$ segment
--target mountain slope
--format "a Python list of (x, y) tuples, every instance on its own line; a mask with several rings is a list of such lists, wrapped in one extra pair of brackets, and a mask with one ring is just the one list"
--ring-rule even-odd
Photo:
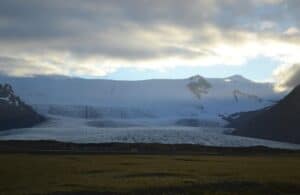
[(14, 128), (18, 128), (29, 127), (34, 125), (44, 120), (43, 117), (36, 113), (32, 108), (21, 101), (19, 97), (15, 96), (11, 86), (7, 84), (3, 85), (0, 84), (0, 130), (2, 130)]
[(62, 77), (46, 77), (24, 78), (0, 77), (0, 82), (10, 82), (15, 88), (16, 93), (22, 97), (27, 102), (32, 105), (40, 112), (45, 114), (68, 115), (76, 115), (80, 117), (85, 116), (85, 112), (87, 107), (93, 112), (93, 116), (97, 117), (122, 118), (134, 118), (138, 117), (147, 118), (175, 117), (184, 118), (201, 118), (218, 120), (218, 114), (231, 114), (236, 112), (254, 110), (273, 104), (270, 100), (276, 100), (280, 98), (282, 94), (276, 94), (273, 90), (273, 85), (269, 83), (256, 83), (237, 75), (226, 78), (205, 78), (198, 75), (185, 79), (161, 79), (138, 81), (123, 81), (92, 79), (85, 79)]
[(241, 113), (228, 120), (231, 122), (231, 126), (237, 129), (234, 134), (238, 135), (254, 137), (263, 138), (281, 141), (286, 141), (296, 143), (300, 143), (300, 85), (289, 94), (275, 105), (271, 107), (262, 110), (245, 113)]

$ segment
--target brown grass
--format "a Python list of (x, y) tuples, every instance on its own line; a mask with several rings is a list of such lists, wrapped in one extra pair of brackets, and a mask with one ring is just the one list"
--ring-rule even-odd
[(197, 194), (201, 193), (214, 194), (280, 194), (289, 193), (300, 194), (300, 157), (296, 155), (258, 156), (201, 156), (135, 155), (45, 155), (23, 154), (0, 154), (0, 194), (72, 194), (76, 193), (81, 194), (118, 193), (147, 194), (162, 194), (166, 193), (175, 194)]

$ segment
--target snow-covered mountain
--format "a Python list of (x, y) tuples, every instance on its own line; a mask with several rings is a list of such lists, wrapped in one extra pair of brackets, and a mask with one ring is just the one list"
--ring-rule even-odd
[(254, 137), (275, 140), (291, 142), (295, 143), (300, 144), (300, 100), (300, 84), (290, 93), (276, 104), (266, 109), (254, 111), (249, 112), (237, 113), (227, 118), (230, 124), (229, 126), (235, 128), (234, 134), (244, 136)]
[(8, 84), (0, 84), (0, 104), (3, 105), (9, 105), (13, 107), (22, 107), (24, 104), (19, 97), (15, 95), (13, 89), (11, 88), (13, 87)]
[(19, 128), (30, 127), (42, 121), (43, 121), (44, 118), (39, 115), (29, 106), (24, 103), (19, 97), (15, 95), (13, 90), (11, 86), (7, 84), (2, 85), (1, 83), (0, 86), (0, 131), (3, 130), (15, 128)]
[(92, 79), (85, 79), (62, 77), (45, 77), (23, 78), (8, 77), (4, 76), (0, 77), (0, 82), (10, 83), (13, 87), (17, 95), (33, 106), (40, 112), (44, 114), (64, 115), (77, 117), (94, 118), (168, 118), (172, 117), (183, 118), (195, 118), (212, 120), (217, 119), (219, 115), (225, 115), (243, 111), (256, 110), (273, 104), (273, 102), (278, 100), (285, 94), (278, 94), (274, 92), (272, 83), (259, 83), (251, 81), (241, 76), (236, 75), (226, 78), (205, 78), (198, 75), (186, 79), (160, 79), (137, 81), (123, 81)]

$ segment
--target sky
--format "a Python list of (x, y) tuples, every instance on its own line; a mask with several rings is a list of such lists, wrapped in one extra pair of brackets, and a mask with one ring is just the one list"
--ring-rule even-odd
[(256, 81), (275, 81), (277, 90), (282, 90), (293, 87), (300, 83), (300, 0), (294, 0), (152, 0), (19, 0), (0, 0), (0, 74), (12, 76), (58, 75), (89, 78), (103, 78), (127, 80), (136, 80), (156, 78), (184, 78), (199, 74), (206, 77), (226, 77), (232, 75), (239, 74)]

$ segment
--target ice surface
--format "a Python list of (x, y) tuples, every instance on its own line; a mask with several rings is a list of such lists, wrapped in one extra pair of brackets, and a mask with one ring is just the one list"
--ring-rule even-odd
[[(300, 149), (300, 145), (250, 138), (228, 135), (223, 132), (229, 129), (221, 128), (201, 127), (168, 126), (166, 122), (162, 121), (160, 126), (157, 122), (155, 127), (154, 121), (143, 122), (142, 124), (148, 124), (144, 126), (105, 127), (99, 128), (87, 125), (88, 120), (62, 117), (63, 118), (54, 118), (46, 123), (37, 126), (33, 128), (18, 129), (0, 132), (0, 140), (53, 140), (65, 142), (82, 143), (109, 143), (113, 142), (124, 143), (154, 143), (177, 144), (198, 144), (208, 146), (238, 147), (257, 146), (264, 146), (274, 148)], [(120, 120), (115, 122), (120, 124)]]

